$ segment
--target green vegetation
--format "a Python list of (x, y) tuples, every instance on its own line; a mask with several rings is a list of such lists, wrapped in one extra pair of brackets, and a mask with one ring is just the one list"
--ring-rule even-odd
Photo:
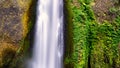
[[(10, 65), (9, 68), (25, 68), (26, 65), (25, 64), (26, 58), (29, 58), (29, 54), (31, 58), (32, 50), (30, 50), (30, 48), (33, 42), (33, 36), (30, 35), (34, 34), (32, 32), (34, 28), (36, 16), (36, 9), (37, 5), (36, 7), (37, 3), (36, 5), (37, 1), (38, 0), (30, 0), (30, 3), (25, 5), (29, 5), (26, 7), (27, 9), (25, 13), (24, 12), (23, 21), (24, 28), (23, 32), (25, 32), (24, 37), (21, 37), (23, 38), (19, 41), (18, 45), (19, 43), (19, 47), (16, 52), (14, 58), (13, 58), (11, 63), (8, 65)], [(26, 3), (28, 3), (27, 1)]]
[(74, 39), (73, 51), (71, 59), (66, 58), (66, 62), (71, 62), (74, 66), (74, 68), (113, 68), (119, 68), (120, 66), (120, 43), (120, 15), (116, 9), (114, 8), (110, 9), (111, 13), (112, 12), (118, 13), (116, 18), (111, 22), (104, 20), (105, 21), (101, 23), (97, 21), (96, 16), (95, 18), (94, 11), (92, 9), (91, 3), (95, 2), (92, 0), (75, 0), (78, 2), (76, 6), (76, 2), (74, 2), (74, 0), (69, 1), (73, 4), (71, 4), (73, 15), (73, 41)]

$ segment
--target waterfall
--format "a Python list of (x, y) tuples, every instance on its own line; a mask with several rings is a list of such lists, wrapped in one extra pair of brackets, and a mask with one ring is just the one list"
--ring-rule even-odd
[(35, 37), (34, 41), (33, 56), (31, 61), (29, 65), (29, 68), (63, 68), (63, 41), (64, 43), (63, 38), (63, 0), (38, 0), (37, 9), (37, 21), (35, 27)]

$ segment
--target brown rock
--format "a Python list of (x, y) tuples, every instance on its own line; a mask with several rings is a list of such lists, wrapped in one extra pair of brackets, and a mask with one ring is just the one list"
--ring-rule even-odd
[[(32, 10), (31, 7), (31, 6), (33, 2), (32, 0), (0, 0), (0, 67), (1, 68), (1, 67), (4, 68), (4, 66), (8, 66), (11, 63), (12, 63), (12, 59), (16, 57), (15, 56), (18, 51), (18, 50), (22, 49), (23, 44), (24, 46), (23, 42), (20, 41), (23, 41), (26, 37), (27, 35), (29, 30), (30, 18), (31, 18), (29, 14), (33, 14), (28, 12), (31, 12), (28, 10)], [(33, 0), (35, 1), (37, 0)], [(10, 67), (6, 67), (8, 68)]]
[(112, 0), (95, 0), (95, 2), (93, 3), (95, 3), (93, 7), (93, 9), (97, 19), (98, 19), (99, 22), (104, 22), (104, 20), (111, 21), (116, 17), (116, 15), (111, 13), (110, 12), (110, 8), (114, 7), (114, 1)]

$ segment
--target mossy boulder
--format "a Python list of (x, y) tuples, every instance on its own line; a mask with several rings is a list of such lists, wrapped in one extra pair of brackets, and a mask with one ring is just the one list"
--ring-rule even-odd
[(27, 38), (31, 30), (31, 25), (35, 24), (34, 23), (33, 21), (35, 16), (34, 14), (35, 9), (34, 7), (37, 0), (6, 0), (8, 1), (4, 0), (0, 0), (0, 68), (3, 67), (1, 68), (6, 68), (5, 66), (9, 66), (7, 68), (10, 68), (12, 64), (13, 61), (14, 63), (17, 58), (15, 58), (20, 56), (19, 53), (22, 54), (24, 54), (19, 52), (23, 52), (24, 47), (29, 46), (28, 44), (24, 44), (26, 41), (27, 39), (27, 43), (29, 43), (29, 39)]

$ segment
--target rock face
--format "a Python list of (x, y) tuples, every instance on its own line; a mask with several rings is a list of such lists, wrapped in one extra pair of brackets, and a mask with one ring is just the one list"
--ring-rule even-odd
[[(29, 32), (30, 18), (31, 18), (29, 14), (30, 14), (29, 12), (31, 11), (28, 11), (33, 9), (31, 9), (32, 3), (35, 3), (31, 0), (0, 0), (0, 68), (5, 68), (5, 66), (8, 66), (10, 62), (11, 62), (13, 58), (16, 54), (17, 51), (20, 50), (20, 49), (23, 44), (21, 44), (21, 41), (23, 41)], [(37, 0), (33, 0), (35, 1)], [(8, 56), (10, 57), (7, 57)], [(5, 60), (7, 61), (4, 61)]]
[[(23, 38), (25, 30), (26, 30), (27, 26), (27, 24), (26, 24), (28, 19), (27, 18), (27, 14), (25, 18), (27, 19), (25, 21), (24, 17), (27, 12), (29, 7), (28, 6), (29, 2), (28, 0), (28, 4), (24, 4), (24, 2), (25, 0), (19, 2), (19, 0), (11, 0), (7, 1), (5, 0), (1, 0), (0, 3), (0, 33), (1, 39), (5, 39), (3, 40), (2, 41), (6, 40), (6, 38), (9, 38), (10, 41), (11, 39), (11, 42), (16, 42), (17, 43)], [(5, 38), (2, 37), (7, 37)]]
[[(116, 6), (114, 5), (116, 5), (114, 0), (95, 0), (95, 5), (93, 7), (94, 12), (98, 20), (98, 21), (103, 22), (105, 20), (111, 21), (118, 15), (116, 14), (115, 13), (116, 9), (114, 9), (112, 8)], [(115, 12), (112, 11), (111, 13), (111, 9), (115, 10), (113, 11)], [(117, 1), (118, 0), (116, 0), (116, 1)]]

